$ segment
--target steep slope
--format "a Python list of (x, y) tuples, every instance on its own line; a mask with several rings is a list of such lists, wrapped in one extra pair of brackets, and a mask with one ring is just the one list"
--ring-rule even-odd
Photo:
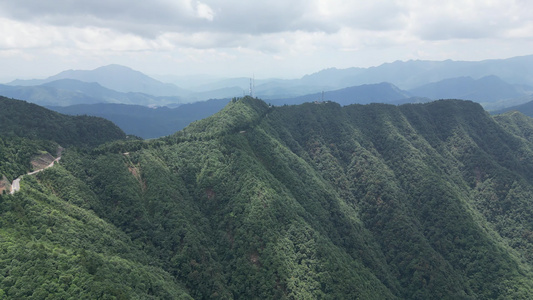
[(55, 157), (59, 146), (68, 147), (74, 146), (79, 147), (92, 147), (107, 142), (126, 138), (125, 134), (115, 125), (105, 119), (85, 116), (75, 117), (60, 114), (39, 106), (22, 101), (0, 97), (0, 178), (1, 184), (6, 190), (6, 184), (11, 182), (15, 178), (32, 170), (31, 159), (46, 152)]
[[(530, 141), (493, 119), (476, 103), (461, 101), (442, 101), (421, 105), (353, 105), (342, 107), (335, 103), (307, 104), (299, 106), (271, 107), (258, 100), (247, 98), (233, 101), (212, 117), (196, 122), (172, 136), (150, 142), (119, 143), (101, 148), (89, 156), (70, 152), (64, 159), (65, 167), (98, 196), (87, 204), (96, 214), (124, 231), (137, 243), (143, 243), (147, 253), (160, 259), (162, 267), (183, 283), (194, 298), (300, 298), (429, 299), (524, 298), (533, 292), (529, 233), (533, 228), (531, 202), (533, 167), (533, 147)], [(47, 181), (58, 194), (64, 190), (52, 175)]]
[[(86, 207), (97, 197), (85, 185), (58, 164), (37, 174), (24, 176), (20, 182), (21, 190), (10, 196), (5, 192), (6, 184), (19, 175), (27, 173), (31, 169), (30, 160), (35, 163), (37, 168), (53, 159), (59, 146), (56, 141), (65, 146), (78, 146), (89, 147), (97, 143), (114, 140), (125, 135), (118, 128), (106, 120), (90, 117), (73, 117), (62, 115), (22, 101), (0, 98), (0, 278), (0, 298), (6, 299), (191, 299), (183, 287), (176, 282), (173, 276), (154, 263), (154, 259), (148, 255), (124, 233), (111, 224), (104, 221)], [(61, 195), (50, 189), (47, 180), (50, 176), (55, 178), (54, 184), (64, 187)], [(93, 132), (84, 133), (85, 129)]]
[[(74, 245), (96, 256), (97, 268), (87, 267), (89, 280), (109, 279), (111, 288), (99, 293), (140, 297), (154, 291), (153, 285), (131, 284), (121, 280), (118, 264), (107, 265), (107, 252), (135, 265), (165, 288), (161, 293), (185, 291), (193, 298), (254, 299), (527, 299), (533, 292), (532, 254), (533, 210), (533, 161), (532, 122), (524, 116), (512, 115), (493, 118), (474, 102), (452, 100), (398, 106), (381, 104), (340, 106), (336, 103), (305, 104), (297, 106), (271, 107), (259, 100), (246, 97), (233, 100), (222, 110), (211, 117), (196, 122), (172, 136), (150, 141), (114, 142), (89, 151), (66, 150), (59, 166), (38, 174), (35, 180), (23, 181), (22, 192), (48, 205), (57, 201), (58, 207), (88, 210), (106, 226), (110, 226), (124, 247), (104, 248), (98, 252), (77, 234)], [(27, 204), (17, 208), (14, 204), (2, 210), (15, 220), (8, 224), (25, 224), (30, 237), (53, 233), (66, 234), (58, 222), (46, 225), (26, 216), (39, 213), (41, 208)], [(0, 286), (8, 296), (18, 295), (17, 275)], [(25, 261), (38, 261), (36, 253), (29, 251)], [(14, 257), (10, 252), (4, 252), (4, 265)], [(6, 196), (10, 203), (19, 203), (11, 196)], [(92, 292), (98, 284), (84, 287)], [(178, 283), (171, 285), (168, 274)]]
[(11, 99), (0, 96), (0, 136), (13, 136), (54, 141), (65, 147), (70, 146), (95, 146), (106, 142), (126, 138), (124, 132), (111, 122), (101, 118), (82, 116), (74, 117), (60, 114), (37, 105), (18, 100)]
[[(145, 254), (128, 236), (109, 223), (105, 222), (85, 207), (96, 197), (83, 184), (58, 165), (38, 175), (39, 181), (31, 176), (24, 177), (22, 190), (12, 195), (0, 195), (0, 275), (0, 297), (7, 299), (43, 299), (47, 298), (70, 299), (190, 299), (183, 287), (176, 283), (173, 277), (154, 263), (154, 259)], [(51, 176), (61, 177), (56, 183), (67, 187), (58, 197), (46, 185), (40, 184)]]

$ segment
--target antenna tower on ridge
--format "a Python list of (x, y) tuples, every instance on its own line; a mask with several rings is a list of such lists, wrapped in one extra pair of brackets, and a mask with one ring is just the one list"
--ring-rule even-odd
[(249, 93), (251, 97), (254, 97), (255, 81), (255, 76), (254, 74), (252, 78), (250, 78), (250, 82)]

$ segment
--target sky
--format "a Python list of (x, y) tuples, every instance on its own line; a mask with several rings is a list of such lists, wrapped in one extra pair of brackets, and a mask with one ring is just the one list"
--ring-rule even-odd
[(44, 78), (69, 69), (91, 69), (110, 64), (121, 64), (151, 75), (172, 75), (181, 76), (199, 74), (226, 77), (287, 78), (296, 78), (328, 68), (370, 67), (398, 60), (475, 60), (494, 59), (533, 54), (533, 1), (526, 0), (267, 0), (70, 0), (0, 0), (0, 83), (15, 79)]

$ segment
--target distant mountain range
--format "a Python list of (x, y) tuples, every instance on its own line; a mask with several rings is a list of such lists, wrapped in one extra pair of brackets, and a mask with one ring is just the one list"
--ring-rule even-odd
[[(455, 78), (471, 77), (472, 80), (480, 80), (485, 77), (496, 76), (508, 84), (533, 86), (533, 55), (504, 59), (479, 61), (475, 62), (445, 60), (447, 61), (398, 61), (391, 63), (386, 63), (376, 67), (365, 68), (327, 69), (295, 79), (269, 79), (255, 80), (254, 87), (254, 95), (263, 99), (276, 99), (291, 98), (367, 84), (374, 84), (388, 81), (403, 90), (411, 90), (419, 88), (425, 85)], [(62, 79), (72, 79), (90, 83), (95, 82), (106, 88), (125, 93), (134, 92), (157, 96), (176, 96), (183, 103), (219, 98), (239, 97), (249, 93), (250, 85), (250, 78), (214, 78), (210, 76), (192, 76), (188, 78), (174, 79), (181, 86), (171, 83), (165, 83), (130, 68), (118, 65), (109, 65), (92, 70), (68, 70), (45, 79), (33, 80), (16, 80), (7, 84), (13, 86), (36, 86)]]
[[(229, 100), (229, 98), (206, 101), (202, 101), (181, 105), (173, 109), (166, 107), (150, 108), (145, 105), (170, 104), (172, 100), (179, 101), (179, 97), (157, 97), (139, 93), (121, 93), (103, 87), (96, 83), (86, 83), (75, 80), (62, 79), (34, 87), (19, 87), (3, 86), (18, 91), (13, 97), (21, 96), (24, 90), (35, 92), (29, 96), (38, 96), (47, 95), (50, 99), (46, 102), (40, 102), (52, 109), (62, 113), (74, 115), (88, 115), (102, 117), (112, 121), (128, 134), (132, 134), (144, 138), (155, 138), (171, 134), (183, 128), (193, 121), (205, 118), (220, 110)], [(488, 76), (477, 80), (467, 77), (453, 78), (425, 85), (409, 91), (402, 90), (390, 83), (368, 84), (290, 98), (274, 99), (266, 100), (273, 105), (291, 105), (309, 102), (333, 101), (342, 105), (357, 104), (380, 103), (396, 104), (428, 102), (432, 100), (443, 99), (466, 99), (480, 102), (488, 109), (499, 109), (509, 105), (520, 104), (530, 100), (533, 88), (523, 85), (511, 85), (495, 76)], [(88, 103), (61, 107), (62, 100), (72, 94), (69, 104), (73, 101), (84, 101)], [(99, 98), (107, 103), (97, 103)], [(54, 95), (64, 95), (60, 98), (54, 98)], [(54, 104), (47, 104), (55, 100)]]
[[(82, 104), (63, 107), (57, 106), (49, 106), (47, 107), (61, 113), (72, 115), (86, 115), (102, 117), (112, 121), (128, 134), (135, 135), (144, 138), (155, 138), (171, 134), (182, 129), (193, 121), (205, 118), (215, 113), (221, 109), (230, 101), (226, 98), (184, 104), (172, 109), (167, 107), (150, 108), (145, 106), (113, 103)], [(411, 102), (426, 102), (430, 99), (412, 98), (410, 94), (401, 90), (389, 83), (381, 83), (347, 88), (335, 91), (313, 94), (294, 98), (274, 99), (269, 101), (272, 105), (298, 104), (316, 101), (334, 101), (343, 105), (356, 104), (365, 104), (373, 102), (382, 102), (396, 104)], [(123, 93), (118, 93), (120, 97)]]
[(491, 75), (476, 80), (471, 77), (460, 77), (447, 79), (425, 85), (409, 90), (410, 94), (429, 98), (434, 100), (441, 99), (458, 99), (471, 100), (482, 104), (488, 109), (500, 106), (505, 106), (507, 101), (514, 101), (511, 99), (520, 99), (525, 96), (533, 94), (533, 87), (525, 85), (511, 84), (507, 83), (497, 76)]
[(307, 102), (321, 101), (331, 101), (336, 102), (342, 105), (357, 104), (366, 104), (375, 102), (395, 104), (401, 102), (410, 102), (407, 100), (413, 96), (405, 91), (399, 89), (399, 88), (392, 84), (384, 82), (385, 83), (373, 84), (368, 84), (350, 87), (337, 90), (311, 94), (292, 98), (269, 100), (270, 103), (275, 105), (294, 104), (299, 104)]
[(492, 114), (500, 114), (512, 111), (518, 111), (530, 117), (533, 117), (533, 96), (529, 96), (527, 99), (528, 101), (524, 103), (517, 105), (508, 107), (501, 109), (491, 111)]
[(162, 82), (152, 78), (140, 72), (124, 66), (114, 65), (103, 66), (93, 70), (68, 70), (42, 80), (35, 79), (33, 80), (15, 80), (8, 85), (31, 86), (40, 85), (62, 79), (73, 79), (85, 82), (91, 83), (95, 82), (106, 88), (121, 92), (136, 92), (159, 96), (175, 96), (188, 94), (189, 92), (172, 84)]
[(533, 85), (533, 55), (502, 59), (475, 61), (424, 61), (420, 60), (412, 61), (398, 61), (391, 63), (386, 63), (376, 67), (364, 68), (328, 69), (302, 77), (298, 82), (302, 85), (315, 85), (334, 88), (380, 82), (390, 82), (403, 89), (412, 89), (429, 83), (436, 82), (446, 79), (467, 76), (476, 79), (492, 75), (497, 76), (510, 84), (520, 84)]
[(81, 104), (110, 103), (114, 103), (131, 104), (149, 106), (158, 106), (182, 103), (182, 98), (175, 96), (157, 96), (136, 92), (120, 92), (104, 87), (98, 83), (94, 82), (85, 82), (74, 79), (60, 79), (33, 86), (22, 86), (0, 85), (0, 95), (17, 99), (20, 99), (44, 106), (65, 106)]
[[(110, 65), (91, 70), (69, 70), (44, 79), (16, 80), (0, 87), (0, 95), (32, 102), (68, 114), (90, 115), (104, 117), (118, 124), (125, 132), (145, 138), (153, 138), (173, 133), (193, 121), (212, 115), (232, 98), (248, 95), (253, 88), (253, 95), (275, 105), (295, 104), (318, 101), (334, 101), (342, 105), (371, 103), (375, 102), (394, 104), (421, 102), (440, 99), (464, 99), (479, 102), (488, 110), (497, 110), (531, 101), (533, 93), (533, 55), (499, 60), (488, 60), (476, 62), (444, 61), (414, 61), (387, 63), (376, 67), (366, 68), (328, 69), (296, 79), (265, 79), (253, 81), (249, 78), (217, 78), (206, 76), (199, 76), (178, 80), (184, 87), (160, 81), (133, 69), (118, 65)], [(145, 108), (165, 106), (175, 108)], [(210, 99), (224, 99), (222, 100), (202, 102)], [(182, 104), (196, 102), (187, 106)]]

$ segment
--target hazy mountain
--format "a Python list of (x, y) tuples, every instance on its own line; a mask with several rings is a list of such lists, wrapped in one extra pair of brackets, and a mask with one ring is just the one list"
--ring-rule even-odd
[[(254, 96), (266, 99), (294, 98), (300, 96), (367, 84), (374, 84), (382, 82), (389, 82), (407, 91), (424, 85), (454, 78), (470, 77), (474, 80), (479, 80), (488, 76), (495, 76), (516, 87), (520, 85), (533, 86), (533, 55), (506, 59), (477, 61), (398, 61), (368, 68), (327, 69), (295, 79), (256, 79), (254, 85)], [(212, 98), (219, 98), (238, 97), (249, 94), (250, 84), (250, 78), (245, 77), (224, 79), (211, 76), (193, 76), (189, 78), (165, 76), (166, 79), (186, 83), (191, 90), (180, 89), (176, 85), (161, 82), (142, 73), (123, 66), (115, 65), (110, 65), (91, 70), (69, 70), (42, 80), (14, 80), (10, 85), (34, 86), (61, 79), (72, 79), (88, 82), (96, 82), (107, 88), (122, 92), (138, 92), (158, 96), (179, 96), (182, 102), (205, 100)]]
[(23, 100), (38, 104), (44, 106), (65, 106), (81, 104), (110, 103), (119, 103), (150, 106), (161, 106), (173, 104), (180, 104), (184, 101), (181, 97), (173, 96), (155, 96), (142, 93), (131, 92), (127, 93), (118, 92), (114, 90), (106, 88), (95, 82), (90, 83), (72, 79), (61, 79), (41, 84), (37, 86), (20, 86), (0, 85), (0, 95)]
[(520, 105), (509, 106), (504, 108), (491, 111), (491, 113), (496, 114), (501, 114), (506, 112), (517, 111), (526, 115), (530, 117), (533, 117), (533, 96), (528, 96), (530, 97), (525, 98), (525, 100), (530, 100), (525, 103), (519, 104)]
[[(533, 55), (496, 60), (472, 61), (454, 61), (450, 60), (442, 61), (398, 61), (368, 68), (327, 69), (295, 79), (288, 80), (280, 79), (272, 79), (256, 80), (254, 94), (260, 98), (267, 99), (293, 98), (299, 96), (367, 84), (374, 84), (382, 82), (389, 82), (405, 90), (411, 89), (450, 78), (471, 77), (476, 80), (489, 76), (497, 76), (506, 82), (515, 86), (521, 84), (533, 86)], [(193, 88), (197, 91), (205, 91), (233, 87), (241, 88), (247, 95), (249, 90), (250, 78), (235, 78), (210, 81), (206, 79), (209, 83)]]
[(486, 103), (495, 102), (499, 100), (511, 99), (525, 96), (529, 94), (533, 93), (533, 88), (528, 88), (522, 85), (513, 85), (506, 82), (496, 76), (487, 76), (476, 80), (470, 77), (462, 77), (446, 79), (438, 82), (428, 84), (409, 90), (411, 94), (432, 99), (459, 99), (472, 100), (481, 103)]
[(115, 123), (126, 133), (147, 139), (160, 137), (172, 134), (182, 129), (192, 122), (201, 119), (205, 118), (217, 112), (225, 106), (229, 101), (228, 99), (218, 99), (216, 100), (204, 101), (181, 105), (176, 108), (161, 107), (151, 108), (144, 106), (120, 104), (108, 104), (76, 105), (64, 107), (48, 107), (51, 109), (64, 114), (73, 115), (85, 115), (102, 117)]
[(96, 82), (86, 82), (74, 79), (60, 79), (40, 84), (43, 86), (51, 87), (62, 90), (66, 90), (83, 93), (95, 97), (102, 99), (106, 99), (106, 103), (108, 98), (110, 101), (117, 100), (121, 100), (125, 97), (126, 93), (119, 92), (105, 87)]
[(104, 100), (98, 97), (91, 96), (79, 91), (75, 91), (59, 89), (49, 86), (20, 86), (0, 85), (0, 95), (11, 98), (24, 100), (44, 106), (72, 105), (82, 103), (97, 103), (104, 102)]
[(376, 67), (365, 68), (329, 69), (305, 76), (300, 80), (300, 84), (311, 85), (324, 85), (329, 86), (333, 89), (342, 87), (381, 82), (390, 82), (403, 89), (411, 89), (429, 83), (451, 78), (467, 76), (477, 79), (491, 75), (497, 76), (510, 84), (520, 84), (533, 85), (533, 55), (505, 59), (474, 61), (454, 61), (450, 60), (442, 61), (398, 61), (391, 63), (386, 63)]
[[(198, 92), (191, 94), (187, 97), (188, 102), (203, 101), (210, 99), (224, 99), (236, 97), (241, 97), (245, 94), (244, 90), (239, 87), (227, 87), (225, 88), (217, 89), (204, 92)], [(248, 92), (246, 90), (246, 95)]]
[[(193, 121), (205, 118), (217, 112), (229, 102), (228, 98), (213, 100), (196, 102), (182, 105), (172, 109), (166, 107), (154, 108), (133, 105), (115, 104), (76, 105), (63, 107), (50, 106), (49, 108), (62, 113), (73, 115), (87, 115), (103, 117), (115, 123), (128, 134), (135, 135), (144, 138), (155, 138), (171, 134), (182, 129)], [(358, 86), (334, 91), (324, 92), (324, 101), (334, 101), (343, 105), (358, 103), (363, 104), (374, 102), (399, 104), (413, 102), (425, 102), (429, 99), (412, 98), (409, 94), (388, 83)], [(318, 93), (300, 97), (283, 99), (267, 100), (272, 105), (298, 104), (322, 100), (322, 93)]]
[(137, 92), (157, 96), (181, 96), (190, 93), (172, 84), (164, 83), (154, 79), (140, 72), (124, 66), (118, 65), (108, 65), (92, 70), (68, 70), (42, 80), (16, 80), (8, 84), (11, 85), (33, 86), (62, 79), (73, 79), (90, 83), (94, 82), (98, 83), (104, 87), (121, 92)]
[(396, 103), (411, 97), (409, 93), (401, 90), (392, 84), (388, 83), (381, 83), (377, 84), (370, 84), (345, 88), (343, 89), (331, 91), (326, 91), (323, 93), (318, 93), (292, 98), (268, 100), (268, 102), (275, 105), (292, 104), (300, 104), (305, 102), (324, 101), (333, 101), (342, 105), (357, 104), (366, 104), (374, 102), (385, 103)]

